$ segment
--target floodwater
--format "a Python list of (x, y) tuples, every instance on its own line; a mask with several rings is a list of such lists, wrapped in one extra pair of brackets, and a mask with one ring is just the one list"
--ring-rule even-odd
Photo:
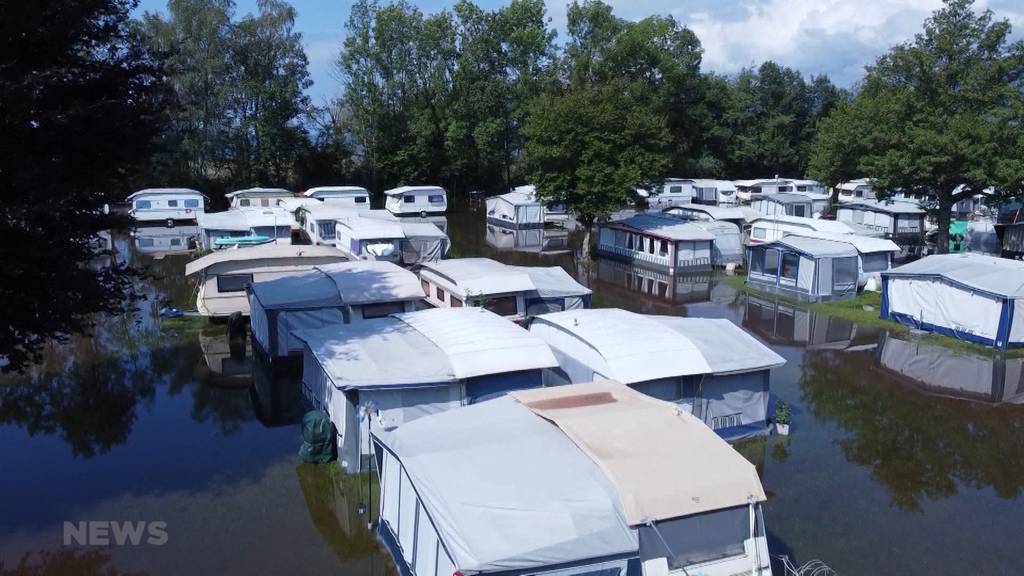
[[(78, 337), (49, 350), (43, 363), (27, 374), (0, 379), (0, 574), (262, 574), (331, 573), (352, 576), (383, 576), (397, 573), (369, 530), (363, 509), (376, 500), (371, 477), (345, 477), (333, 466), (303, 465), (297, 457), (303, 408), (295, 376), (271, 375), (244, 346), (229, 345), (222, 325), (162, 327), (154, 312), (167, 303), (190, 308), (192, 286), (181, 275), (188, 256), (165, 254), (181, 248), (170, 230), (148, 229), (137, 235), (111, 238), (120, 255), (152, 272), (144, 287), (150, 296), (137, 318), (104, 319), (91, 338)], [(480, 212), (460, 212), (447, 216), (454, 256), (490, 256), (510, 263), (562, 265), (593, 287), (595, 306), (617, 306), (640, 312), (728, 318), (764, 341), (788, 361), (772, 373), (771, 394), (793, 406), (792, 435), (743, 442), (737, 448), (757, 466), (769, 498), (765, 512), (772, 554), (787, 554), (798, 563), (820, 558), (841, 574), (1021, 574), (1020, 522), (1024, 514), (1024, 360), (954, 352), (773, 301), (746, 296), (715, 275), (695, 275), (672, 278), (604, 259), (577, 267), (572, 252), (580, 243), (580, 233), (489, 230)], [(167, 543), (97, 547), (65, 546), (64, 523), (95, 520), (165, 522)]]

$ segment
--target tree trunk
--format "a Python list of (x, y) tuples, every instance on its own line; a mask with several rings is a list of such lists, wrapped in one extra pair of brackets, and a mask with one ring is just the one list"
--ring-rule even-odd
[(944, 254), (948, 253), (949, 245), (949, 230), (951, 218), (951, 210), (954, 203), (952, 196), (952, 191), (939, 195), (937, 221), (938, 230), (936, 236), (936, 244), (935, 251), (939, 254)]
[(575, 255), (576, 272), (577, 280), (586, 286), (591, 286), (591, 274), (593, 267), (593, 261), (591, 253), (591, 248), (592, 228), (595, 220), (593, 217), (580, 215), (577, 220), (583, 229), (583, 237), (578, 251)]

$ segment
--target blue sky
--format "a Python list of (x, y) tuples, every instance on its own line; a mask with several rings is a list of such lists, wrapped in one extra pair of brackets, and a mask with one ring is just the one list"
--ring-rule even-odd
[[(614, 6), (616, 15), (635, 21), (653, 13), (670, 14), (696, 32), (704, 48), (703, 69), (729, 73), (771, 59), (809, 74), (828, 74), (839, 86), (850, 86), (862, 76), (863, 66), (893, 45), (911, 38), (919, 30), (924, 19), (941, 4), (939, 0), (604, 0)], [(292, 0), (298, 12), (297, 29), (302, 32), (314, 84), (308, 91), (315, 103), (321, 103), (340, 92), (340, 83), (334, 75), (333, 64), (345, 34), (344, 27), (351, 4), (351, 0)], [(1013, 24), (1015, 38), (1024, 37), (1024, 3), (1020, 0), (977, 0), (976, 6), (989, 8)], [(548, 13), (560, 36), (564, 38), (565, 4), (564, 0), (547, 0)], [(437, 0), (410, 0), (427, 13), (449, 8), (455, 1)], [(256, 0), (236, 0), (236, 16), (256, 11)], [(142, 0), (139, 11), (163, 11), (167, 0)], [(504, 0), (477, 0), (478, 5), (489, 9), (505, 4)]]

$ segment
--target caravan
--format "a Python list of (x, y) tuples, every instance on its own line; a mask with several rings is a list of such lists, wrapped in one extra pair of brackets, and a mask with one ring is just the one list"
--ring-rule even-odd
[(138, 222), (165, 222), (172, 226), (175, 221), (194, 221), (199, 213), (204, 213), (206, 197), (198, 191), (184, 188), (151, 188), (138, 191), (128, 196), (126, 200), (130, 205), (128, 214)]
[(269, 188), (256, 187), (235, 191), (225, 194), (230, 204), (230, 209), (245, 208), (268, 208), (277, 206), (279, 200), (289, 199), (293, 199), (294, 195), (290, 191), (279, 188)]
[(329, 204), (336, 204), (358, 210), (371, 210), (371, 205), (368, 192), (365, 188), (357, 186), (324, 186), (307, 189), (303, 194), (304, 197), (316, 199)]
[(434, 214), (444, 214), (447, 210), (447, 194), (444, 188), (437, 186), (403, 186), (385, 191), (385, 207), (388, 211), (397, 216), (404, 216), (417, 215), (423, 217)]

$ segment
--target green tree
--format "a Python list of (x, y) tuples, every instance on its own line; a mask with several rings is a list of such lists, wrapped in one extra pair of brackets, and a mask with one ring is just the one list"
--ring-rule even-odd
[(837, 117), (828, 122), (816, 145), (815, 166), (823, 174), (847, 174), (851, 161), (837, 144), (843, 138), (855, 144), (856, 168), (872, 178), (876, 189), (884, 194), (899, 189), (936, 196), (938, 228), (937, 249), (946, 252), (951, 208), (958, 201), (993, 186), (1005, 194), (1019, 193), (1024, 176), (1024, 42), (1010, 43), (1010, 23), (994, 20), (990, 11), (974, 12), (972, 0), (948, 0), (925, 22), (924, 30), (911, 41), (893, 48), (869, 67), (862, 87), (850, 107), (837, 110)]
[(123, 199), (127, 182), (148, 159), (164, 123), (170, 101), (161, 81), (165, 72), (157, 55), (143, 46), (128, 18), (136, 3), (129, 0), (41, 0), (37, 2), (6, 2), (0, 5), (0, 271), (0, 298), (4, 302), (0, 329), (0, 369), (19, 369), (38, 359), (41, 347), (49, 340), (90, 329), (97, 313), (120, 313), (129, 308), (136, 296), (132, 271), (118, 262), (108, 266), (90, 265), (97, 252), (93, 242), (100, 231), (126, 224), (122, 218), (102, 212), (103, 204)]
[(310, 101), (303, 91), (312, 85), (307, 69), (308, 62), (302, 44), (301, 34), (294, 30), (295, 8), (280, 0), (258, 0), (259, 13), (245, 17), (233, 27), (229, 36), (229, 61), (231, 65), (229, 100), (232, 123), (231, 140), (233, 179), (237, 183), (281, 185), (293, 179), (293, 171), (297, 156), (306, 140), (305, 130), (300, 121), (310, 110)]

